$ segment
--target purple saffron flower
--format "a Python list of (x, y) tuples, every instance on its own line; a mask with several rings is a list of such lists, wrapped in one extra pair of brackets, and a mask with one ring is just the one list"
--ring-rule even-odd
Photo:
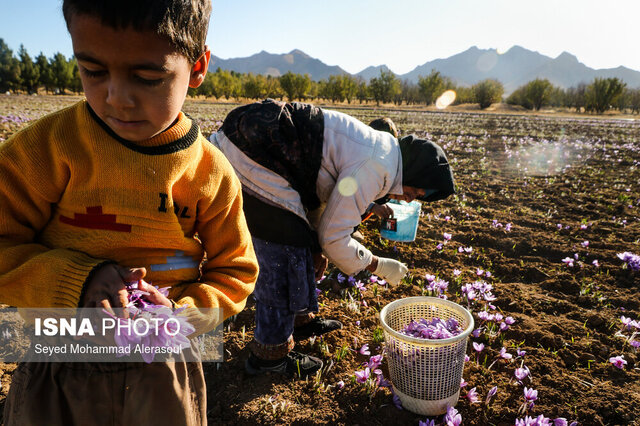
[(475, 387), (471, 389), (470, 389), (467, 394), (466, 397), (469, 401), (471, 403), (479, 403), (480, 401), (480, 399), (476, 390), (476, 387)]
[(484, 344), (475, 342), (473, 342), (473, 347), (475, 351), (480, 352), (484, 349)]
[(370, 281), (371, 283), (375, 283), (379, 281), (378, 280), (379, 278), (375, 275), (371, 275), (370, 277)]
[(516, 369), (514, 373), (515, 376), (518, 380), (520, 382), (530, 375), (530, 370), (525, 366)]
[(364, 383), (369, 379), (370, 375), (370, 370), (367, 366), (364, 370), (359, 371), (355, 371), (356, 381), (358, 383)]
[(601, 266), (599, 265), (599, 261), (596, 259), (592, 261), (592, 265), (596, 267), (597, 267)]
[[(537, 400), (538, 392), (538, 391), (532, 388), (528, 388), (525, 386), (523, 391), (525, 400), (530, 403), (532, 403)], [(529, 406), (532, 407), (532, 405)]]
[(457, 277), (457, 276), (461, 275), (462, 271), (458, 269), (454, 269), (453, 271), (453, 275)]
[(473, 247), (469, 246), (471, 247), (466, 247), (465, 246), (464, 251), (469, 254), (470, 253), (473, 251)]
[(345, 384), (343, 380), (340, 380), (340, 381), (335, 384), (337, 385), (335, 385), (338, 390), (339, 388), (339, 390), (344, 388)]
[(616, 256), (625, 262), (627, 267), (633, 271), (640, 271), (640, 256), (630, 252), (618, 253)]
[(445, 233), (447, 232), (443, 233), (443, 236), (444, 240), (449, 241), (451, 240), (452, 236), (452, 234), (450, 233)]
[(394, 393), (393, 392), (392, 401), (393, 403), (396, 408), (400, 410), (403, 410), (402, 404), (400, 398)]
[(371, 356), (367, 364), (368, 366), (372, 371), (377, 369), (381, 364), (382, 363), (383, 355), (379, 354), (380, 355)]
[(370, 354), (369, 348), (368, 344), (364, 344), (359, 350), (359, 352), (360, 354), (369, 356)]
[(460, 387), (462, 388), (467, 386), (469, 384), (463, 379), (465, 378), (461, 378), (461, 380)]
[(436, 279), (435, 275), (427, 274), (425, 276), (426, 281), (431, 282), (432, 282)]
[(569, 257), (565, 257), (562, 261), (564, 263), (569, 267), (573, 267), (574, 265), (574, 259)]
[(568, 423), (566, 419), (564, 418), (560, 417), (553, 420), (553, 422), (554, 426), (568, 426)]
[(526, 351), (524, 350), (522, 350), (518, 347), (516, 350), (517, 355), (520, 357), (524, 357), (526, 355)]
[(485, 404), (489, 404), (489, 403), (493, 397), (497, 394), (497, 390), (498, 390), (497, 386), (494, 386), (494, 387), (490, 389), (487, 395), (485, 402)]
[(440, 243), (436, 246), (437, 250), (442, 250), (444, 246), (442, 245), (444, 244)]
[(419, 421), (419, 422), (418, 426), (436, 426), (436, 424), (434, 420), (432, 419), (428, 419), (424, 421)]
[(582, 242), (581, 245), (582, 247), (587, 248), (589, 247), (589, 241), (586, 240)]
[(337, 275), (336, 280), (337, 278), (338, 283), (343, 284), (346, 278), (346, 277), (343, 273), (339, 272)]
[(509, 360), (513, 358), (513, 356), (507, 352), (505, 347), (501, 347), (503, 348), (500, 351), (499, 356), (504, 359)]
[(510, 232), (512, 228), (512, 224), (511, 223), (507, 223), (505, 226), (505, 230), (508, 232)]
[(444, 420), (447, 426), (459, 426), (462, 422), (462, 417), (454, 407), (450, 406), (447, 408), (447, 412), (445, 416)]
[(609, 362), (613, 365), (619, 369), (624, 369), (624, 367), (627, 363), (627, 362), (622, 355), (618, 356), (609, 358)]

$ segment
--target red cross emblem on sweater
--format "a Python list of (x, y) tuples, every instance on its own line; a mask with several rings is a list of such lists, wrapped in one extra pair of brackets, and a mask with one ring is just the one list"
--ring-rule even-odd
[(116, 223), (116, 215), (102, 213), (102, 206), (86, 207), (87, 214), (74, 213), (74, 217), (70, 218), (62, 215), (59, 218), (62, 223), (82, 228), (108, 230), (120, 232), (131, 232), (131, 224)]

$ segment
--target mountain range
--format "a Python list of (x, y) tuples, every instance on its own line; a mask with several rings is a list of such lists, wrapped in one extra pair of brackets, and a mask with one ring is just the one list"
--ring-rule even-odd
[[(583, 64), (572, 54), (564, 52), (555, 59), (516, 45), (502, 54), (495, 49), (480, 49), (474, 46), (465, 51), (446, 58), (429, 61), (405, 74), (396, 74), (399, 79), (417, 83), (419, 76), (427, 76), (433, 69), (453, 80), (458, 85), (469, 86), (487, 78), (495, 78), (503, 83), (507, 95), (520, 86), (536, 78), (545, 78), (555, 85), (564, 88), (572, 87), (584, 82), (588, 83), (597, 77), (618, 77), (627, 83), (627, 87), (633, 88), (640, 87), (640, 72), (621, 66), (609, 69), (593, 69)], [(314, 58), (297, 49), (285, 54), (274, 54), (263, 51), (248, 57), (223, 59), (212, 55), (209, 71), (214, 71), (218, 68), (239, 72), (279, 76), (289, 71), (300, 74), (308, 73), (313, 80), (321, 80), (337, 74), (350, 74), (338, 66), (329, 66), (318, 59)], [(379, 75), (381, 70), (390, 71), (386, 65), (368, 67), (354, 75), (366, 80)]]

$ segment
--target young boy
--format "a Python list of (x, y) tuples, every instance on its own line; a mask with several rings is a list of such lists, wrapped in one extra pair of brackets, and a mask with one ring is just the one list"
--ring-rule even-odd
[[(127, 304), (125, 284), (142, 278), (160, 287), (171, 286), (168, 299), (152, 286), (144, 286), (154, 304), (222, 309), (224, 319), (242, 310), (259, 271), (242, 208), (241, 186), (226, 158), (201, 135), (196, 124), (180, 111), (189, 87), (198, 87), (205, 77), (210, 54), (205, 42), (211, 8), (210, 0), (138, 0), (64, 0), (63, 9), (87, 100), (42, 118), (0, 145), (0, 303), (21, 307), (121, 307)], [(201, 363), (172, 362), (147, 364), (129, 363), (21, 363), (14, 373), (4, 412), (4, 425), (47, 424), (160, 424), (183, 425), (206, 424), (206, 394)], [(204, 328), (212, 329), (221, 318), (208, 318)]]

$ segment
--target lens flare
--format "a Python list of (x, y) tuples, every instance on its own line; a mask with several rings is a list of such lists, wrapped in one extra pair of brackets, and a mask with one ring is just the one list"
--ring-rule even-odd
[(342, 179), (338, 182), (338, 191), (342, 196), (349, 197), (355, 194), (358, 188), (358, 184), (355, 178), (349, 176)]
[(476, 66), (477, 69), (482, 72), (487, 72), (493, 69), (497, 63), (498, 59), (498, 56), (495, 51), (487, 51), (480, 56), (477, 61)]
[(447, 90), (437, 99), (435, 104), (437, 109), (444, 109), (450, 105), (455, 101), (456, 97), (456, 92), (452, 90)]

